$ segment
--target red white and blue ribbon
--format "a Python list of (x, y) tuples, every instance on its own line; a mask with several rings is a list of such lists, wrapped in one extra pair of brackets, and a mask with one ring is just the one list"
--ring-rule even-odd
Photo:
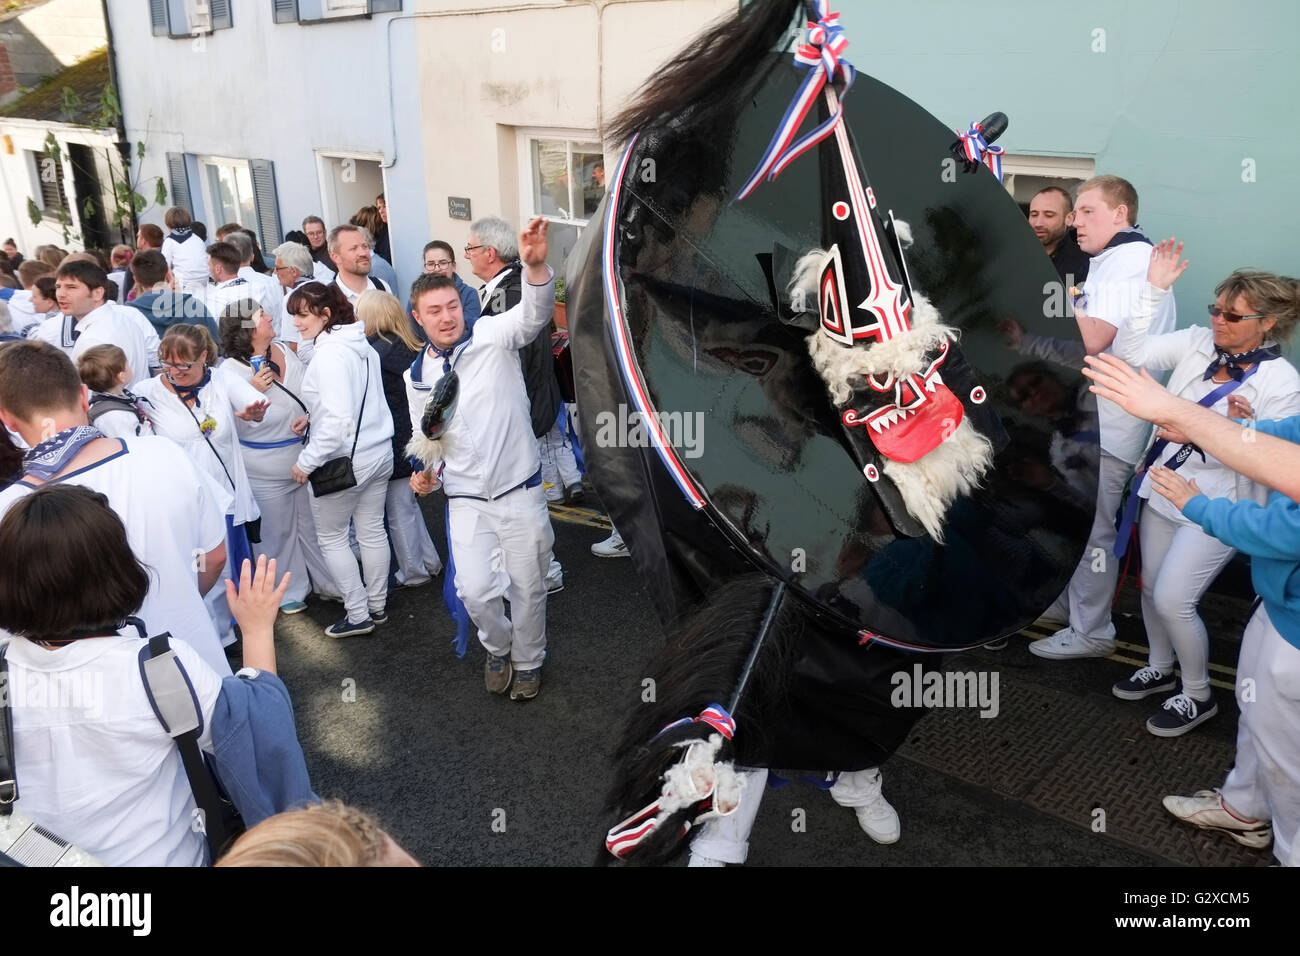
[(616, 224), (628, 164), (640, 134), (636, 134), (629, 143), (618, 167), (614, 189), (608, 200), (602, 249), (603, 281), (608, 320), (620, 371), (641, 422), (668, 472), (687, 500), (696, 509), (704, 508), (705, 501), (676, 453), (650, 400), (635, 359), (619, 296), (618, 275), (614, 253), (614, 241), (618, 231)]
[(728, 739), (733, 739), (736, 728), (736, 723), (734, 719), (722, 706), (715, 703), (710, 705), (695, 718), (685, 717), (666, 725), (656, 736), (657, 737), (674, 728), (694, 723), (703, 723), (708, 724)]
[(984, 140), (982, 126), (977, 122), (972, 122), (966, 133), (957, 132), (967, 159), (971, 162), (985, 164), (1001, 183), (1002, 180), (1002, 163), (1003, 147), (989, 144)]
[[(854, 67), (841, 57), (849, 44), (840, 25), (839, 14), (830, 11), (829, 0), (817, 0), (818, 20), (808, 23), (807, 41), (799, 46), (794, 55), (795, 62), (810, 71), (782, 119), (778, 128), (754, 172), (736, 196), (739, 201), (747, 198), (762, 181), (774, 179), (798, 157), (828, 137), (843, 118), (842, 100), (851, 86), (855, 75)], [(837, 77), (842, 78), (841, 101), (832, 116), (798, 141), (793, 141), (818, 96), (828, 82), (833, 84)]]

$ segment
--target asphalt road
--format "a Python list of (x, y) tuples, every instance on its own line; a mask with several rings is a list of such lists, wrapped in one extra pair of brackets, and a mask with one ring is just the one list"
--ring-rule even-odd
[[(603, 529), (555, 521), (556, 555), (565, 567), (565, 591), (549, 598), (549, 654), (538, 699), (521, 703), (485, 692), (482, 676), (484, 650), (473, 641), (466, 659), (457, 659), (450, 644), (454, 629), (441, 601), (441, 583), (390, 593), (390, 622), (371, 636), (333, 642), (320, 631), (339, 616), (339, 605), (313, 603), (305, 614), (281, 618), (277, 630), (281, 672), (293, 696), (300, 735), (317, 792), (371, 810), (402, 845), (425, 865), (590, 865), (600, 851), (603, 832), (599, 809), (608, 780), (611, 745), (626, 710), (638, 704), (649, 657), (663, 639), (655, 613), (628, 560), (595, 558), (588, 546), (606, 536)], [(1038, 810), (991, 788), (978, 787), (900, 754), (884, 765), (884, 792), (901, 813), (903, 837), (894, 846), (879, 847), (861, 832), (851, 811), (838, 807), (823, 792), (795, 785), (768, 791), (751, 842), (750, 865), (1017, 866), (1152, 866), (1168, 860)], [(1027, 654), (1022, 638), (994, 666), (1016, 666), (1032, 677), (1041, 662)], [(445, 556), (441, 500), (436, 495), (425, 503), (435, 541)], [(1047, 712), (1036, 734), (1065, 733), (1072, 715)], [(1078, 675), (1058, 668), (1044, 671), (1046, 683), (1068, 688)], [(1126, 668), (1104, 661), (1083, 664), (1103, 670), (1103, 681)], [(1230, 738), (1235, 712), (1211, 732)]]

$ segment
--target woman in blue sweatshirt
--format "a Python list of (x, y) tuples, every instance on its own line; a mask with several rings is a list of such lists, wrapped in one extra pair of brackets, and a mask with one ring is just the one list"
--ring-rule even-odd
[[(1165, 467), (1150, 471), (1151, 487), (1212, 536), (1251, 556), (1253, 584), (1260, 600), (1244, 631), (1237, 671), (1236, 694), (1240, 710), (1235, 764), (1221, 789), (1163, 798), (1165, 807), (1178, 818), (1199, 827), (1223, 831), (1245, 846), (1264, 848), (1272, 839), (1275, 857), (1284, 865), (1300, 866), (1300, 506), (1295, 498), (1273, 489), (1264, 504), (1206, 497), (1196, 485)], [(1294, 463), (1300, 440), (1300, 416), (1255, 423), (1247, 403), (1235, 402), (1235, 414), (1246, 420), (1244, 426), (1165, 392), (1149, 375), (1136, 373), (1111, 355), (1087, 359), (1093, 391), (1120, 404), (1125, 410), (1178, 433), (1254, 481), (1295, 491)]]

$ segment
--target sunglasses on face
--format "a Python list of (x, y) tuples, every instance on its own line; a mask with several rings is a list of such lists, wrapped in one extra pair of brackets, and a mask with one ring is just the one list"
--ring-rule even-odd
[(172, 371), (183, 372), (188, 372), (198, 363), (177, 363), (166, 361), (161, 361), (161, 366)]
[(1244, 315), (1231, 312), (1220, 309), (1215, 304), (1211, 304), (1206, 307), (1211, 318), (1221, 315), (1225, 322), (1236, 323), (1246, 319), (1261, 319), (1267, 317), (1262, 314)]
[(458, 374), (454, 369), (440, 379), (425, 407), (421, 422), (421, 429), (427, 438), (436, 440), (442, 437), (456, 409), (459, 387)]

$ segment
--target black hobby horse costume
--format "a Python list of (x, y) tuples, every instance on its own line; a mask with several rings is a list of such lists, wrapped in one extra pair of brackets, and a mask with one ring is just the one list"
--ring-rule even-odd
[[(1086, 540), (1092, 514), (1065, 506), (1038, 477), (1050, 471), (1051, 422), (1026, 420), (1001, 397), (1011, 358), (991, 333), (997, 318), (1009, 313), (1043, 329), (1041, 291), (1055, 273), (994, 170), (996, 122), (975, 125), (959, 140), (965, 161), (952, 158), (952, 132), (895, 91), (855, 72), (842, 56), (848, 41), (824, 0), (761, 0), (711, 29), (659, 72), (609, 132), (630, 142), (604, 203), (569, 263), (568, 303), (584, 449), (592, 478), (672, 635), (646, 672), (657, 680), (657, 701), (633, 710), (618, 746), (606, 849), (632, 863), (661, 863), (676, 854), (694, 823), (735, 809), (740, 789), (733, 764), (817, 771), (876, 767), (896, 749), (921, 712), (890, 705), (891, 676), (918, 663), (937, 668), (941, 651), (976, 646), (1024, 627), (1061, 592)], [(612, 442), (599, 431), (610, 415), (639, 423), (650, 442)], [(684, 451), (673, 434), (687, 415), (703, 421), (699, 447)], [(793, 58), (785, 51), (800, 7), (810, 18)], [(860, 150), (849, 124), (868, 136)], [(945, 160), (959, 175), (942, 178)]]

